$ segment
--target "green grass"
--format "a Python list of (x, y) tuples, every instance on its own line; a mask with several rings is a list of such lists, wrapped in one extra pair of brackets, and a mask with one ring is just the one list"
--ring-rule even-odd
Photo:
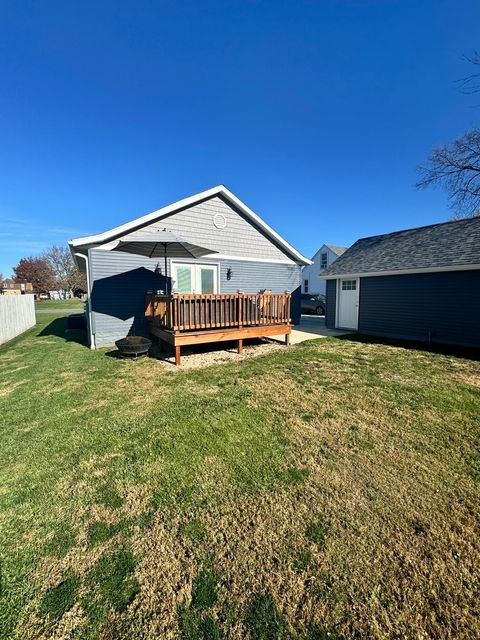
[(142, 637), (241, 638), (474, 637), (476, 632), (477, 580), (480, 554), (477, 530), (480, 503), (479, 464), (480, 364), (473, 359), (360, 341), (323, 339), (247, 360), (195, 370), (176, 370), (152, 359), (129, 363), (107, 356), (109, 349), (92, 352), (81, 343), (82, 333), (65, 333), (66, 319), (42, 313), (35, 328), (0, 348), (0, 638), (138, 638)]
[(64, 578), (59, 584), (47, 591), (41, 602), (40, 611), (47, 619), (55, 621), (62, 617), (76, 602), (76, 597), (79, 584), (79, 580), (77, 576)]
[(258, 640), (279, 640), (286, 637), (286, 624), (271, 594), (268, 593), (255, 595), (248, 607), (245, 619), (245, 624), (252, 637)]
[(135, 567), (135, 559), (132, 553), (125, 549), (121, 548), (113, 552), (104, 554), (96, 563), (90, 573), (88, 579), (93, 589), (97, 589), (102, 599), (116, 610), (121, 611), (125, 609), (133, 600), (138, 591), (138, 583), (133, 575)]
[(35, 308), (38, 310), (52, 310), (53, 313), (58, 309), (67, 309), (74, 308), (83, 309), (84, 303), (80, 299), (75, 297), (67, 300), (35, 300)]
[(306, 533), (308, 539), (313, 543), (317, 545), (323, 545), (326, 539), (328, 531), (328, 524), (322, 519), (317, 519), (317, 520), (310, 522), (307, 528)]

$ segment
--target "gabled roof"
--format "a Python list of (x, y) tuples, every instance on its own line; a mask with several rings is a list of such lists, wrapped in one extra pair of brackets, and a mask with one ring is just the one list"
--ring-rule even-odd
[(347, 249), (347, 247), (343, 247), (327, 244), (322, 244), (318, 250), (316, 251), (311, 260), (311, 264), (312, 263), (318, 255), (326, 248), (330, 250), (336, 254), (338, 256), (342, 255)]
[(347, 247), (338, 246), (327, 244), (323, 246), (325, 246), (333, 252), (338, 256), (340, 256), (344, 254), (347, 249)]
[(296, 262), (300, 264), (311, 264), (310, 260), (298, 252), (244, 203), (238, 198), (224, 185), (220, 185), (178, 201), (119, 226), (98, 234), (78, 238), (70, 240), (69, 244), (73, 254), (75, 250), (87, 249), (93, 246), (97, 246), (114, 240), (125, 234), (133, 231), (169, 215), (180, 209), (192, 206), (200, 202), (216, 196), (222, 196), (244, 214), (253, 224), (262, 229), (265, 234), (285, 251)]
[(480, 269), (480, 217), (476, 217), (399, 231), (392, 233), (369, 237), (357, 240), (345, 253), (323, 272), (322, 276), (328, 279), (340, 276), (355, 275), (381, 275), (386, 272), (390, 273), (401, 272), (444, 271), (476, 268)]

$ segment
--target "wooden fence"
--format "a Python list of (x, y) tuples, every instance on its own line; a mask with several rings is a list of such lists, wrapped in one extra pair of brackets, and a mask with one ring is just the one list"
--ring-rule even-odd
[(36, 324), (34, 298), (33, 294), (26, 294), (22, 295), (0, 295), (0, 345), (12, 339), (32, 327)]

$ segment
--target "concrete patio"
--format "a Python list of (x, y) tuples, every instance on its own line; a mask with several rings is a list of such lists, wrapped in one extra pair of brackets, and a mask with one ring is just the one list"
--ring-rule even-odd
[(292, 330), (290, 338), (291, 344), (297, 344), (307, 340), (315, 339), (323, 337), (347, 335), (352, 332), (342, 330), (328, 329), (325, 325), (325, 316), (302, 315), (300, 324), (295, 326)]

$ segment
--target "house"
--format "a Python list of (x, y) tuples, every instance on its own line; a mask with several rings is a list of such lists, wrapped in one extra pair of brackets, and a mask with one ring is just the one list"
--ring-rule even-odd
[[(301, 268), (311, 262), (295, 249), (225, 186), (221, 185), (169, 205), (104, 232), (71, 240), (69, 244), (76, 263), (82, 271), (86, 271), (89, 297), (86, 307), (89, 341), (92, 348), (111, 345), (118, 339), (132, 333), (145, 334), (149, 330), (145, 318), (145, 293), (169, 289), (183, 293), (252, 293), (267, 289), (275, 293), (291, 292), (291, 316), (294, 324), (300, 321)], [(120, 241), (146, 235), (163, 229), (176, 233), (189, 242), (216, 252), (201, 259), (168, 258), (166, 274), (162, 273), (164, 262), (114, 250)]]
[(312, 258), (312, 264), (305, 266), (302, 271), (302, 293), (307, 294), (325, 294), (326, 288), (326, 282), (322, 277), (323, 271), (345, 252), (347, 248), (333, 245), (323, 244)]
[(327, 304), (326, 327), (351, 329), (363, 334), (399, 339), (415, 340), (480, 347), (480, 217), (416, 228), (360, 239), (325, 271)]
[(21, 295), (27, 293), (33, 293), (33, 286), (31, 283), (25, 282), (20, 283), (10, 278), (7, 278), (0, 283), (0, 293), (4, 295)]

